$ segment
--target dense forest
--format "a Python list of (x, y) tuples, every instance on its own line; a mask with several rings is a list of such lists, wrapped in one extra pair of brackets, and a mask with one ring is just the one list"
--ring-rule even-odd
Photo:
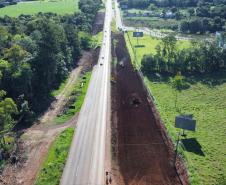
[(165, 28), (169, 29), (178, 30), (184, 33), (190, 33), (194, 34), (199, 33), (204, 33), (208, 32), (212, 33), (218, 31), (226, 31), (226, 0), (167, 0), (121, 0), (120, 5), (127, 6), (128, 9), (136, 8), (137, 9), (149, 10), (155, 14), (156, 14), (160, 11), (162, 12), (158, 15), (164, 19), (168, 19), (167, 14), (169, 12), (171, 16), (170, 19), (175, 19), (175, 25), (169, 24), (164, 24)]
[(90, 48), (92, 40), (91, 33), (92, 26), (95, 16), (101, 5), (101, 0), (84, 0), (79, 3), (80, 12), (70, 15), (61, 16), (53, 13), (40, 13), (36, 15), (22, 15), (17, 18), (13, 18), (7, 16), (0, 18), (0, 105), (0, 132), (11, 129), (14, 124), (21, 122), (23, 123), (28, 122), (46, 109), (51, 100), (50, 92), (58, 87), (62, 81), (66, 78), (71, 70), (76, 66), (82, 51)]
[(215, 43), (208, 42), (204, 42), (198, 43), (194, 41), (192, 42), (192, 46), (186, 49), (181, 50), (177, 49), (177, 39), (172, 35), (164, 37), (160, 45), (157, 45), (156, 50), (156, 55), (145, 55), (141, 62), (141, 66), (142, 64), (141, 70), (147, 75), (158, 73), (165, 75), (176, 75), (179, 71), (183, 74), (193, 74), (191, 75), (199, 74), (197, 75), (204, 74), (210, 74), (215, 72), (226, 71), (226, 49), (218, 47)]

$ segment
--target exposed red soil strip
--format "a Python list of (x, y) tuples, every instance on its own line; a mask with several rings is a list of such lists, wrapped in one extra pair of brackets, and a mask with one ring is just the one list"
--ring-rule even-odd
[(118, 63), (123, 62), (125, 66), (119, 65), (116, 66), (116, 70), (112, 70), (116, 83), (113, 83), (112, 88), (112, 119), (113, 135), (117, 133), (116, 137), (113, 137), (112, 142), (116, 146), (113, 146), (113, 155), (118, 164), (118, 170), (114, 167), (113, 171), (115, 184), (120, 185), (180, 185), (181, 183), (175, 169), (173, 162), (173, 157), (172, 146), (169, 147), (171, 143), (166, 136), (165, 131), (160, 125), (159, 120), (157, 121), (155, 116), (152, 101), (147, 97), (147, 93), (137, 72), (135, 72), (131, 64), (129, 55), (128, 53), (123, 35), (118, 35), (114, 37), (118, 40), (115, 52)]

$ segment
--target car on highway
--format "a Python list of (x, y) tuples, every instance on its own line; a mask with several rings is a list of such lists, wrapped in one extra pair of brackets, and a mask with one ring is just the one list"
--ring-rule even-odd
[(124, 62), (122, 61), (118, 63), (120, 64), (119, 65), (123, 68), (125, 67)]

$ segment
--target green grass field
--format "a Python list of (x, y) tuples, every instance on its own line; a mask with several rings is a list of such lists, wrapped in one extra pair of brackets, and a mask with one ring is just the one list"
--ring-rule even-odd
[[(130, 40), (135, 52), (136, 52), (137, 62), (138, 60), (138, 65), (140, 68), (141, 61), (143, 57), (143, 55), (148, 54), (156, 54), (156, 50), (155, 49), (158, 44), (160, 44), (161, 40), (150, 36), (148, 35), (144, 35), (144, 37), (138, 39), (138, 43), (139, 47), (136, 47), (137, 43), (137, 39), (133, 37), (132, 32), (128, 32), (128, 34), (125, 34), (125, 38), (127, 43), (129, 43), (129, 39)], [(178, 49), (186, 48), (189, 47), (190, 43), (189, 41), (178, 41), (177, 46)], [(135, 59), (135, 57), (132, 51), (132, 48), (127, 44), (129, 52), (130, 52), (132, 61), (136, 60)]]
[[(174, 128), (174, 122), (175, 116), (181, 113), (192, 114), (197, 121), (197, 132), (187, 132), (187, 138), (183, 138), (182, 142), (184, 147), (181, 151), (186, 161), (189, 170), (190, 180), (192, 185), (225, 185), (226, 183), (226, 129), (226, 75), (195, 77), (186, 77), (191, 88), (181, 91), (178, 95), (177, 109), (175, 109), (175, 91), (167, 80), (156, 81), (152, 78), (145, 78), (145, 82), (155, 98), (157, 107), (164, 122), (170, 134), (174, 141), (176, 140), (176, 133), (179, 131)], [(138, 62), (144, 54), (150, 53), (154, 53), (155, 45), (160, 41), (155, 39), (145, 36), (140, 43), (144, 43), (145, 48), (138, 48), (137, 50)], [(127, 44), (133, 59), (134, 57), (127, 38)], [(209, 82), (213, 79), (219, 85), (210, 85)], [(180, 43), (178, 47), (187, 47), (187, 43)], [(130, 37), (134, 46), (137, 40), (131, 37)]]
[(11, 5), (0, 9), (0, 16), (4, 16), (6, 15), (14, 17), (16, 17), (22, 14), (28, 15), (32, 15), (40, 12), (47, 13), (45, 12), (50, 12), (59, 14), (63, 15), (64, 14), (73, 14), (74, 12), (79, 10), (78, 7), (78, 0), (47, 0), (43, 1), (31, 1), (18, 3), (17, 5)]
[(63, 171), (66, 161), (69, 151), (73, 136), (74, 132), (74, 128), (68, 128), (59, 135), (54, 142), (51, 147), (49, 151), (48, 155), (43, 163), (36, 180), (35, 185), (59, 185), (60, 181)]

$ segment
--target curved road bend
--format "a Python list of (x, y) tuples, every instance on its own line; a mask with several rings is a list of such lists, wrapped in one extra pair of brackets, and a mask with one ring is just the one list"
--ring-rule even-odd
[(100, 53), (98, 63), (94, 68), (92, 74), (88, 90), (81, 110), (79, 116), (76, 131), (72, 143), (67, 161), (65, 167), (61, 180), (61, 185), (105, 185), (105, 149), (107, 114), (107, 107), (108, 93), (110, 90), (110, 86), (109, 82), (110, 78), (111, 42), (111, 30), (112, 8), (111, 0), (106, 0), (106, 10), (104, 28), (104, 34)]

